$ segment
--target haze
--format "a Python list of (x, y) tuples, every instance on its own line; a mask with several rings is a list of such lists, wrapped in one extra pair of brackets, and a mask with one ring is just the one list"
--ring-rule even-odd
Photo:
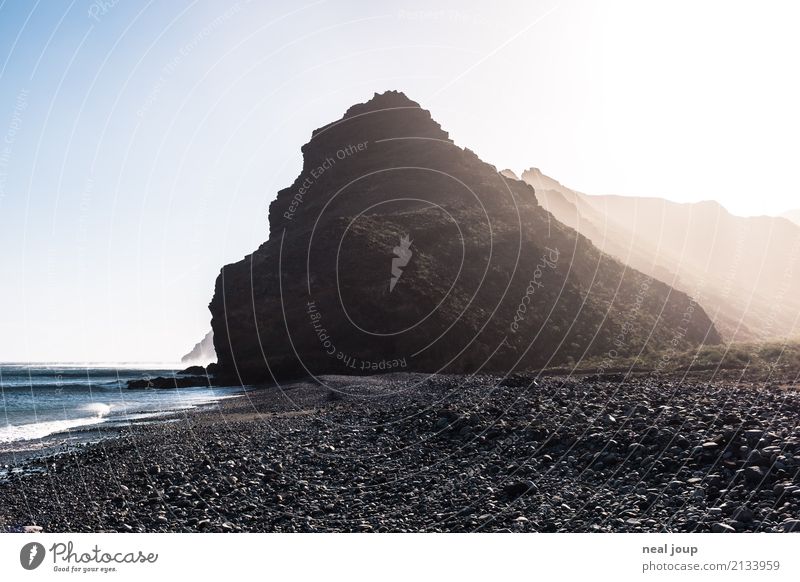
[(679, 202), (717, 200), (736, 215), (778, 215), (798, 206), (800, 142), (800, 85), (795, 70), (800, 47), (800, 7), (793, 3), (695, 2), (491, 2), (408, 2), (389, 5), (366, 2), (244, 2), (74, 2), (0, 3), (0, 261), (4, 274), (0, 294), (0, 361), (175, 361), (209, 331), (207, 307), (220, 266), (250, 253), (267, 235), (267, 207), (278, 189), (292, 182), (301, 165), (299, 149), (314, 129), (340, 116), (348, 107), (386, 89), (401, 89), (431, 112), (459, 145), (468, 147), (499, 168), (538, 167), (568, 187), (587, 193), (664, 197)]

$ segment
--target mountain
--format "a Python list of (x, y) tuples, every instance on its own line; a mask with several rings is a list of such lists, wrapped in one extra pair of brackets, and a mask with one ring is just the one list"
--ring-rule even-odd
[(200, 342), (195, 345), (190, 352), (184, 355), (181, 359), (181, 363), (195, 364), (204, 366), (210, 363), (215, 362), (217, 358), (214, 346), (214, 340), (213, 331), (209, 331)]
[(576, 229), (601, 249), (637, 269), (690, 294), (710, 309), (709, 314), (726, 340), (741, 341), (782, 338), (800, 333), (800, 239), (800, 229), (783, 218), (734, 216), (718, 203), (711, 201), (683, 204), (657, 198), (588, 195), (569, 189), (533, 168), (523, 173), (522, 179), (534, 187), (543, 206), (562, 222)]
[(400, 92), (389, 91), (348, 109), (342, 118), (314, 131), (310, 141), (302, 147), (303, 169), (292, 185), (279, 191), (269, 210), (270, 238), (250, 255), (221, 269), (210, 306), (219, 373), (250, 380), (324, 373), (359, 374), (400, 370), (466, 372), (531, 369), (609, 354), (609, 366), (618, 355), (720, 342), (720, 337), (707, 315), (689, 296), (620, 263), (541, 207), (532, 186), (500, 173), (468, 149), (457, 146), (426, 110)]
[(800, 209), (793, 210), (788, 211), (783, 214), (782, 213), (782, 217), (786, 218), (791, 221), (796, 225), (800, 226)]

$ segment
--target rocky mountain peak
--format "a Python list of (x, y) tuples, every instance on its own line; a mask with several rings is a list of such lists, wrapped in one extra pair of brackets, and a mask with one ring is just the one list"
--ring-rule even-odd
[(531, 167), (522, 173), (521, 179), (530, 184), (536, 189), (551, 190), (558, 190), (564, 187), (561, 184), (561, 183), (543, 173), (539, 168)]
[[(719, 339), (705, 313), (690, 298), (611, 259), (540, 207), (531, 185), (506, 178), (470, 150), (455, 145), (428, 112), (400, 92), (389, 91), (348, 109), (343, 117), (317, 130), (303, 149), (303, 169), (293, 184), (279, 192), (270, 206), (270, 239), (241, 261), (222, 268), (210, 307), (220, 373), (250, 380), (329, 373), (359, 374), (402, 370), (464, 372), (530, 369), (614, 350), (635, 352), (676, 341), (681, 348)], [(614, 347), (622, 334), (625, 347)]]
[(389, 90), (383, 93), (375, 93), (371, 99), (363, 103), (356, 104), (350, 107), (342, 118), (350, 118), (370, 112), (392, 109), (406, 108), (413, 109), (421, 109), (420, 104), (407, 97), (404, 92), (393, 90)]
[[(368, 101), (351, 106), (340, 119), (315, 130), (312, 134), (312, 140), (306, 145), (312, 145), (317, 139), (345, 138), (357, 133), (362, 140), (368, 137), (375, 139), (389, 139), (403, 137), (412, 137), (438, 139), (449, 141), (449, 136), (432, 117), (429, 111), (421, 108), (420, 104), (408, 98), (403, 92), (390, 90), (383, 93), (377, 93)], [(404, 123), (396, 123), (401, 119)]]

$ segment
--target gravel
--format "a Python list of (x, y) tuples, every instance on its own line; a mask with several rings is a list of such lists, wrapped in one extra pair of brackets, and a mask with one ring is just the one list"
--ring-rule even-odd
[(76, 448), (68, 453), (33, 461), (0, 483), (0, 531), (22, 531), (33, 526), (47, 532), (88, 531), (149, 532), (325, 531), (364, 532), (506, 531), (511, 532), (800, 532), (800, 394), (795, 386), (726, 380), (633, 378), (625, 380), (546, 378), (463, 376), (392, 374), (366, 377), (325, 376), (318, 381), (255, 389), (240, 397), (154, 423), (132, 425), (114, 438)]

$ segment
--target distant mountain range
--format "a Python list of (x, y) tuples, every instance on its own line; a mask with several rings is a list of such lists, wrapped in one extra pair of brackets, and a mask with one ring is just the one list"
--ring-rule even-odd
[(209, 331), (200, 342), (199, 342), (186, 354), (181, 359), (181, 363), (196, 365), (206, 365), (216, 361), (217, 357), (214, 348), (213, 332)]
[[(602, 250), (631, 266), (697, 298), (707, 311), (726, 340), (768, 339), (799, 335), (800, 325), (800, 227), (784, 218), (770, 217), (737, 218), (716, 202), (681, 204), (658, 198), (588, 195), (568, 188), (533, 167), (523, 173), (522, 179), (535, 188), (539, 201), (556, 219), (583, 234)], [(786, 214), (786, 218), (800, 221), (800, 212)]]
[(795, 210), (788, 211), (781, 215), (794, 223), (800, 226), (800, 208)]
[[(326, 373), (359, 374), (402, 370), (464, 372), (507, 371), (573, 363), (589, 356), (606, 356), (611, 367), (618, 356), (718, 343), (722, 339), (704, 309), (686, 293), (670, 286), (666, 269), (655, 279), (611, 256), (634, 255), (624, 251), (650, 240), (624, 213), (617, 238), (599, 236), (609, 224), (605, 213), (538, 172), (527, 172), (523, 181), (502, 175), (468, 149), (458, 147), (424, 109), (400, 92), (389, 91), (350, 108), (342, 118), (316, 130), (303, 148), (303, 170), (292, 185), (279, 192), (269, 208), (270, 238), (246, 258), (222, 268), (210, 306), (218, 372), (250, 381), (279, 377)], [(653, 243), (636, 251), (637, 262), (646, 268)], [(673, 277), (685, 290), (695, 290)], [(625, 235), (637, 239), (626, 246)]]

